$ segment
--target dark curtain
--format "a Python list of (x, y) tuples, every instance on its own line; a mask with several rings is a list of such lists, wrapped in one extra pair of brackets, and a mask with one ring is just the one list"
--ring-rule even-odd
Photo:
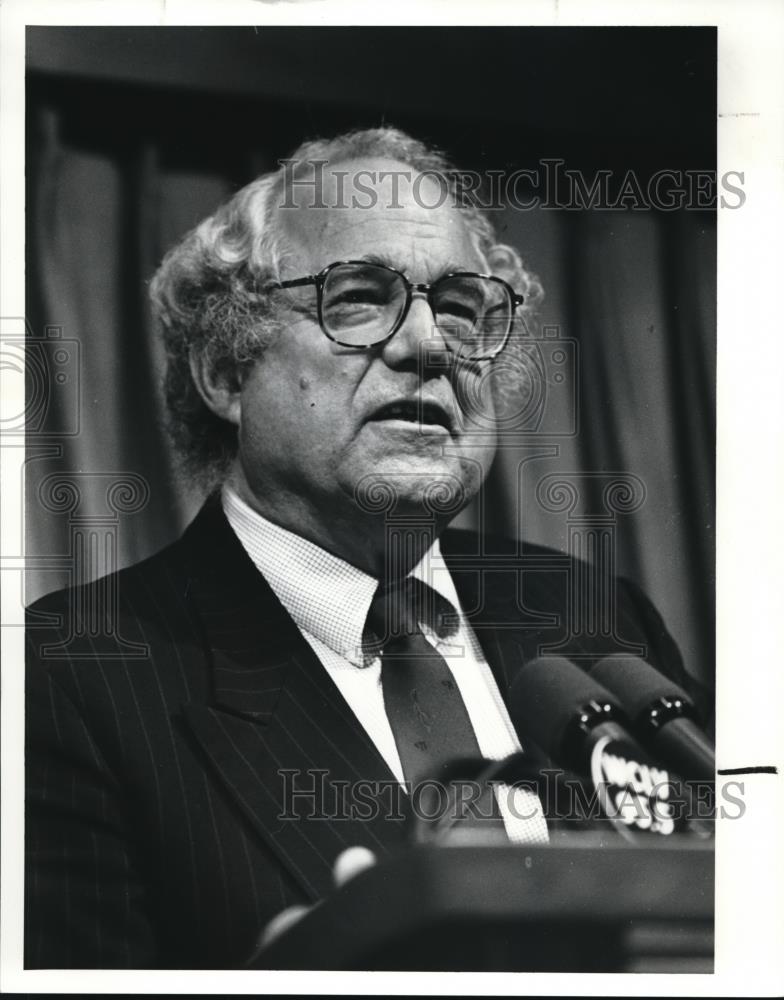
[[(715, 218), (708, 212), (506, 210), (495, 218), (504, 240), (517, 246), (541, 278), (547, 297), (534, 335), (545, 348), (556, 338), (563, 346), (565, 382), (548, 381), (542, 434), (504, 440), (483, 497), (483, 516), (477, 508), (460, 516), (463, 524), (483, 518), (496, 530), (524, 534), (527, 539), (566, 550), (575, 517), (602, 508), (607, 477), (623, 474), (642, 483), (644, 495), (632, 511), (613, 510), (617, 570), (632, 577), (650, 594), (682, 649), (689, 671), (712, 684), (713, 603)], [(27, 444), (27, 551), (35, 568), (27, 573), (27, 600), (74, 581), (74, 551), (85, 523), (104, 536), (80, 558), (79, 580), (145, 557), (175, 537), (197, 510), (202, 497), (179, 474), (163, 425), (161, 392), (162, 352), (150, 325), (145, 286), (166, 249), (245, 181), (272, 162), (271, 149), (247, 148), (237, 167), (191, 156), (172, 156), (165, 139), (129, 125), (124, 140), (113, 145), (92, 142), (81, 111), (70, 111), (39, 96), (28, 102), (27, 286), (29, 331), (50, 364), (58, 349), (64, 379), (52, 381), (42, 422)], [(577, 486), (576, 508), (566, 511), (541, 502), (545, 477), (565, 478)], [(35, 448), (37, 442), (56, 441), (56, 448)]]

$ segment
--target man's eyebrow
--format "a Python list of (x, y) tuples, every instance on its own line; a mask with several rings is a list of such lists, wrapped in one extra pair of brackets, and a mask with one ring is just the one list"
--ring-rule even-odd
[[(407, 275), (408, 268), (400, 266), (400, 262), (387, 255), (380, 253), (369, 253), (354, 259), (359, 261), (389, 267), (399, 271)], [(434, 281), (447, 274), (460, 271), (472, 271), (474, 268), (469, 268), (464, 265), (450, 261), (440, 268), (432, 279)]]

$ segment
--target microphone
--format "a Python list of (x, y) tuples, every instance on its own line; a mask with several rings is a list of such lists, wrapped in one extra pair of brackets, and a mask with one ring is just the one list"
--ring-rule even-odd
[(590, 779), (593, 791), (591, 810), (597, 805), (626, 839), (637, 840), (639, 834), (665, 836), (686, 826), (689, 805), (680, 794), (678, 779), (640, 747), (628, 731), (628, 722), (619, 700), (596, 679), (562, 657), (541, 657), (526, 663), (519, 670), (511, 687), (510, 698), (511, 715), (522, 740), (532, 739), (560, 765)]
[(603, 659), (589, 673), (616, 696), (624, 707), (640, 739), (664, 762), (689, 780), (715, 782), (715, 752), (709, 737), (701, 731), (696, 722), (698, 715), (694, 705), (685, 691), (646, 662), (636, 657), (609, 656)]

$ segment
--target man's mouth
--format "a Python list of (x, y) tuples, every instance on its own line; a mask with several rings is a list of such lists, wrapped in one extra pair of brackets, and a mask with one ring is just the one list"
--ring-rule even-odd
[(444, 428), (448, 433), (452, 433), (454, 423), (448, 409), (435, 402), (416, 400), (397, 400), (383, 405), (369, 417), (369, 421), (403, 421), (424, 429), (439, 427)]

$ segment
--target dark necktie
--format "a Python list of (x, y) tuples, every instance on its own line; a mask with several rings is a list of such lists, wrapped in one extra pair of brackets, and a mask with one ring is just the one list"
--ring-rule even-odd
[[(479, 758), (481, 754), (461, 693), (444, 658), (425, 637), (418, 623), (423, 622), (442, 637), (457, 631), (455, 609), (422, 581), (410, 577), (393, 586), (379, 586), (370, 608), (367, 622), (378, 641), (375, 650), (381, 657), (381, 679), (385, 708), (399, 754), (405, 778), (412, 786), (429, 779), (446, 781), (451, 763), (460, 758)], [(475, 818), (469, 813), (461, 823), (474, 825), (481, 821), (486, 826), (503, 827), (491, 787), (487, 786), (473, 808)], [(453, 776), (469, 778), (474, 775)]]

